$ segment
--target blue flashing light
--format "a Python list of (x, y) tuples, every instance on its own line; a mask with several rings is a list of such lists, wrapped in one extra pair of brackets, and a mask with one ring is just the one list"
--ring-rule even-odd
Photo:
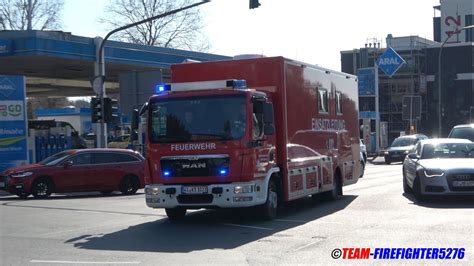
[(219, 171), (220, 175), (226, 175), (227, 173), (227, 169), (222, 169)]
[(171, 90), (171, 86), (168, 84), (157, 84), (155, 88), (155, 92), (158, 94), (162, 93), (166, 91), (170, 91)]
[(246, 80), (227, 80), (227, 87), (238, 88), (246, 88), (247, 86)]
[(164, 170), (163, 175), (166, 177), (170, 176), (170, 172), (169, 171), (165, 171)]

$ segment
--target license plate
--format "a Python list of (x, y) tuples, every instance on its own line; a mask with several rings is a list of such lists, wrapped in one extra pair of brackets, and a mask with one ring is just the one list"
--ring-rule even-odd
[(5, 188), (6, 184), (5, 186), (5, 182), (0, 182), (0, 188)]
[(208, 191), (208, 187), (206, 186), (184, 186), (186, 187), (182, 187), (182, 193), (185, 194), (206, 194)]
[(467, 187), (474, 186), (474, 181), (453, 181), (453, 186), (460, 187)]

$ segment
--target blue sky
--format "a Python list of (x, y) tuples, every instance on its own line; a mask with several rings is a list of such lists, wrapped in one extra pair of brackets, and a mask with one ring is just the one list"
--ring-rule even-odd
[[(213, 0), (201, 7), (206, 25), (205, 32), (209, 39), (211, 46), (210, 52), (230, 56), (242, 54), (262, 54), (268, 56), (275, 56), (279, 55), (309, 63), (316, 64), (340, 71), (340, 51), (363, 47), (368, 39), (376, 38), (385, 41), (385, 37), (390, 33), (395, 37), (402, 36), (417, 35), (431, 40), (433, 35), (432, 19), (434, 14), (433, 6), (439, 5), (439, 0), (325, 0), (260, 0), (261, 7), (250, 10), (248, 0)], [(66, 0), (63, 12), (63, 29), (75, 35), (91, 37), (104, 36), (107, 32), (98, 21), (108, 0)]]

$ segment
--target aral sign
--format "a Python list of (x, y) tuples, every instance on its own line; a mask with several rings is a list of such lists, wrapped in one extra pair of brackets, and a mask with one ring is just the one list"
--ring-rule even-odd
[(25, 80), (23, 76), (4, 76), (0, 75), (0, 172), (11, 167), (23, 164), (28, 163), (27, 135), (28, 133), (25, 106)]
[(405, 61), (393, 48), (389, 47), (377, 60), (377, 64), (378, 68), (382, 70), (387, 76), (392, 77), (401, 66), (406, 63)]

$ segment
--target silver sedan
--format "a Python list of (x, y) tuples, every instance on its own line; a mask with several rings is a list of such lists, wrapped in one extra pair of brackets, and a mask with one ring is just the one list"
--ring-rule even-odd
[(405, 193), (413, 192), (414, 196), (419, 200), (422, 200), (424, 195), (474, 195), (474, 143), (468, 140), (462, 139), (451, 139), (429, 139), (419, 141), (405, 159), (403, 163), (403, 188)]

